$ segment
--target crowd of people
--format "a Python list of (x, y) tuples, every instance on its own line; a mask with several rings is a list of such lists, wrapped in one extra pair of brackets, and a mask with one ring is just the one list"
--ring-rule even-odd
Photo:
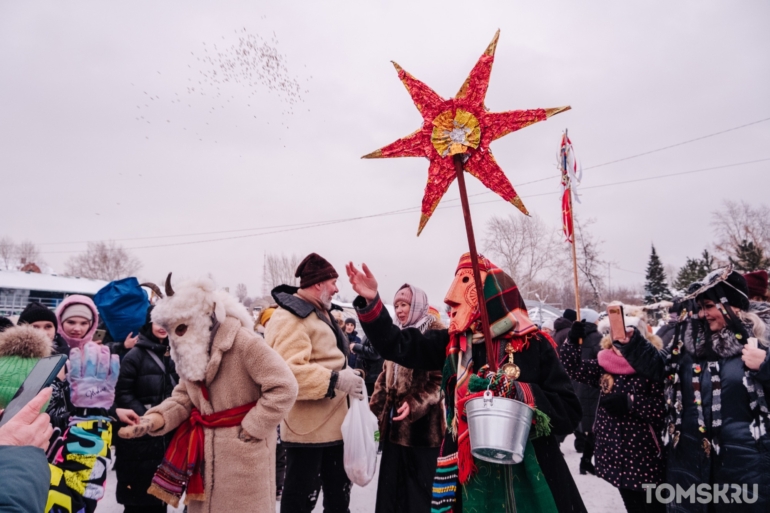
[[(191, 513), (218, 511), (274, 511), (278, 499), (282, 513), (310, 513), (322, 495), (325, 513), (348, 513), (352, 483), (346, 471), (343, 427), (351, 402), (367, 398), (379, 425), (380, 463), (374, 512), (586, 512), (560, 446), (569, 434), (581, 456), (579, 474), (595, 475), (617, 488), (628, 512), (698, 512), (767, 511), (770, 506), (770, 417), (766, 399), (770, 389), (770, 309), (767, 272), (741, 274), (728, 267), (712, 272), (673, 301), (662, 324), (645, 308), (624, 305), (625, 336), (612, 336), (607, 314), (566, 309), (561, 317), (540, 327), (532, 321), (514, 280), (485, 257), (478, 257), (484, 297), (477, 297), (471, 257), (462, 255), (446, 297), (448, 327), (420, 287), (404, 283), (392, 297), (393, 317), (380, 296), (377, 279), (367, 266), (346, 265), (345, 271), (356, 296), (354, 318), (333, 304), (339, 273), (327, 260), (312, 252), (296, 268), (299, 286), (280, 285), (271, 292), (273, 304), (259, 312), (258, 318), (209, 279), (189, 280), (173, 286), (170, 274), (163, 290), (155, 284), (145, 323), (123, 341), (107, 345), (96, 335), (101, 316), (91, 297), (70, 295), (53, 311), (39, 303), (29, 303), (15, 323), (0, 317), (0, 408), (6, 407), (39, 359), (62, 353), (69, 361), (51, 384), (0, 429), (0, 511), (94, 512), (103, 494), (112, 458), (117, 479), (116, 498), (126, 511), (164, 511), (183, 502)], [(493, 463), (474, 454), (466, 405), (488, 393), (526, 403), (534, 413), (521, 464)], [(492, 340), (484, 340), (481, 311), (487, 312)]]

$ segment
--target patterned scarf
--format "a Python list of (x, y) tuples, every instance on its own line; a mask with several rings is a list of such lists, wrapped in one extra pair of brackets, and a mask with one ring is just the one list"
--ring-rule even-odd
[[(707, 456), (710, 456), (712, 448), (718, 456), (720, 449), (720, 434), (722, 425), (721, 406), (721, 384), (719, 359), (733, 357), (741, 353), (746, 335), (752, 336), (753, 327), (749, 322), (742, 325), (743, 336), (725, 328), (716, 334), (704, 329), (704, 323), (693, 315), (684, 311), (681, 322), (675, 327), (675, 335), (666, 358), (666, 376), (664, 382), (664, 397), (667, 407), (664, 431), (662, 437), (664, 445), (672, 444), (674, 448), (678, 443), (681, 431), (683, 405), (682, 400), (682, 383), (679, 375), (682, 353), (689, 353), (695, 361), (692, 365), (692, 385), (698, 417), (698, 429), (703, 438), (701, 446)], [(757, 440), (766, 433), (770, 426), (770, 415), (762, 386), (756, 382), (749, 369), (744, 369), (743, 384), (749, 396), (753, 418), (750, 428), (753, 438)], [(711, 383), (711, 428), (709, 437), (702, 405), (701, 384), (704, 379)]]
[[(155, 474), (147, 493), (177, 508), (182, 494), (187, 491), (186, 503), (191, 500), (205, 501), (205, 492), (203, 474), (205, 439), (204, 428), (238, 427), (246, 415), (257, 403), (253, 402), (248, 404), (207, 415), (201, 415), (197, 408), (193, 408), (189, 419), (179, 427), (173, 437), (162, 462)], [(208, 392), (204, 385), (203, 389), (204, 397), (208, 400)]]

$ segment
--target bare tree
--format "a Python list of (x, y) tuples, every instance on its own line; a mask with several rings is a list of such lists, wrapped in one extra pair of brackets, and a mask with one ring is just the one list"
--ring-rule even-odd
[(16, 257), (18, 261), (18, 265), (22, 267), (27, 264), (43, 264), (38, 247), (30, 241), (22, 241), (16, 248)]
[(40, 255), (39, 249), (32, 241), (24, 241), (17, 244), (9, 237), (3, 237), (0, 241), (0, 264), (6, 270), (18, 270), (30, 264), (35, 264), (42, 265), (44, 262)]
[(574, 220), (576, 234), (575, 239), (577, 258), (577, 266), (580, 274), (584, 280), (591, 292), (590, 300), (586, 301), (586, 306), (590, 306), (594, 308), (600, 308), (602, 303), (601, 294), (604, 284), (602, 272), (607, 265), (605, 261), (600, 258), (600, 249), (603, 241), (595, 239), (589, 228), (596, 220), (590, 219), (584, 222), (580, 222), (576, 217)]
[(766, 223), (770, 215), (770, 207), (764, 204), (754, 207), (744, 201), (737, 202), (725, 200), (721, 209), (712, 212), (711, 226), (716, 230), (715, 250), (720, 255), (722, 263), (726, 263), (730, 256), (735, 256), (737, 248), (746, 243), (752, 243), (756, 247), (761, 249), (764, 254), (770, 254), (770, 224)]
[(90, 242), (85, 253), (71, 257), (65, 264), (65, 270), (66, 274), (85, 278), (111, 281), (134, 275), (142, 266), (141, 262), (124, 248), (113, 241), (108, 242)]
[(301, 261), (301, 257), (297, 255), (290, 255), (266, 253), (264, 257), (263, 270), (263, 295), (268, 296), (272, 289), (283, 284), (299, 286), (299, 279), (294, 276), (295, 272)]
[(525, 297), (532, 291), (537, 280), (544, 281), (554, 277), (564, 259), (559, 231), (548, 226), (536, 213), (529, 217), (517, 215), (511, 215), (507, 217), (492, 217), (488, 223), (483, 242), (485, 253), (514, 278)]
[(244, 302), (248, 295), (247, 286), (243, 283), (238, 283), (236, 287), (235, 294), (238, 299), (241, 303), (245, 303)]
[(10, 237), (3, 237), (0, 241), (0, 264), (2, 264), (4, 270), (16, 270), (16, 245)]

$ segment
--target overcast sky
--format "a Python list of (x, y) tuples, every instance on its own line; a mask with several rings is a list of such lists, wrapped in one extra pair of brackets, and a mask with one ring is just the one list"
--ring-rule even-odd
[[(56, 271), (89, 240), (117, 240), (142, 260), (141, 279), (161, 280), (169, 270), (179, 277), (212, 274), (223, 287), (245, 282), (252, 294), (260, 292), (263, 253), (321, 253), (343, 274), (345, 261), (367, 262), (381, 281), (381, 292), (389, 299), (404, 281), (425, 288), (432, 303), (439, 305), (467, 243), (454, 184), (437, 212), (417, 239), (419, 213), (413, 212), (258, 236), (253, 229), (364, 216), (419, 206), (429, 167), (425, 159), (360, 160), (361, 156), (417, 129), (422, 121), (390, 63), (392, 59), (446, 98), (454, 94), (499, 27), (501, 34), (486, 104), (493, 111), (572, 105), (572, 110), (494, 142), (495, 157), (514, 185), (556, 175), (555, 164), (561, 130), (568, 129), (585, 168), (770, 117), (770, 3), (762, 1), (511, 2), (410, 1), (134, 2), (1, 2), (0, 12), (0, 161), (3, 195), (0, 234), (40, 243), (47, 263)], [(591, 186), (768, 158), (769, 121), (680, 147), (585, 171), (579, 217), (598, 219), (593, 229), (604, 242), (604, 257), (628, 271), (612, 270), (612, 283), (639, 284), (650, 252), (653, 242), (665, 264), (680, 265), (710, 244), (709, 213), (725, 199), (768, 203), (770, 161), (592, 190)], [(290, 78), (300, 84), (302, 102), (290, 106), (285, 96), (265, 87), (232, 83), (188, 93), (188, 88), (214, 67), (199, 59), (216, 44), (221, 52), (237, 42), (237, 34), (276, 38)], [(559, 183), (554, 179), (516, 188), (528, 208), (556, 227), (560, 225)], [(474, 197), (472, 212), (479, 239), (490, 216), (519, 213), (492, 193)], [(486, 191), (478, 181), (468, 177), (470, 194)], [(206, 243), (146, 248), (202, 240)], [(350, 287), (343, 282), (342, 293), (352, 298)]]

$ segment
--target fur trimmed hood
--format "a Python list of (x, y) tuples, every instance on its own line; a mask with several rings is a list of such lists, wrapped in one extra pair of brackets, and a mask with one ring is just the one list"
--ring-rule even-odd
[(53, 342), (49, 340), (43, 331), (36, 329), (29, 325), (22, 325), (7, 329), (0, 334), (0, 357), (15, 356), (23, 358), (42, 358), (50, 356), (53, 351)]

